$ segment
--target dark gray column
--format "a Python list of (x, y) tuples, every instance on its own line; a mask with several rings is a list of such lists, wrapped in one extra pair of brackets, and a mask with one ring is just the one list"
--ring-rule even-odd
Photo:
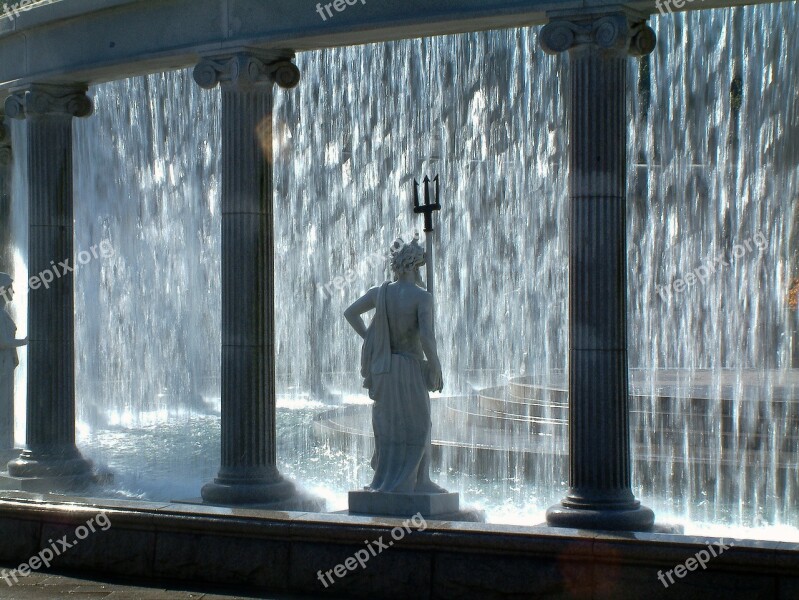
[(11, 133), (2, 110), (0, 110), (0, 271), (8, 273), (13, 276), (13, 254), (11, 246), (11, 165), (12, 154)]
[[(4, 114), (0, 111), (0, 272), (5, 272), (13, 275), (13, 257), (11, 251), (11, 225), (10, 221), (11, 189), (11, 139), (10, 132), (5, 122)], [(14, 408), (13, 393), (9, 399), (0, 394), (0, 461), (5, 462), (11, 458), (14, 445)]]
[(221, 467), (217, 478), (202, 488), (203, 501), (213, 504), (259, 504), (276, 508), (305, 510), (317, 507), (305, 505), (294, 485), (280, 474), (276, 465), (274, 319), (273, 178), (272, 120), (274, 83), (289, 89), (299, 84), (300, 72), (292, 62), (293, 52), (259, 53), (243, 52), (204, 59), (194, 70), (195, 82), (208, 90), (222, 84), (222, 186), (221, 203), (222, 225), (222, 276)]
[(654, 513), (641, 505), (632, 495), (628, 411), (626, 213), (626, 130), (628, 125), (626, 111), (628, 55), (650, 53), (655, 45), (654, 33), (640, 19), (623, 13), (552, 20), (540, 33), (539, 43), (550, 54), (569, 51), (570, 85), (568, 105), (570, 155), (569, 388), (570, 488), (567, 498), (547, 511), (547, 521), (551, 526), (597, 529), (645, 530), (653, 527)]
[[(39, 488), (56, 489), (85, 483), (91, 479), (91, 464), (81, 456), (75, 444), (74, 327), (74, 278), (70, 270), (53, 279), (48, 288), (30, 289), (28, 300), (28, 368), (26, 449), (19, 458), (10, 462), (8, 467), (11, 477), (41, 479)], [(65, 261), (74, 264), (73, 245), (72, 122), (72, 118), (88, 116), (92, 111), (92, 104), (82, 86), (35, 85), (10, 95), (5, 104), (6, 114), (12, 118), (25, 119), (28, 142), (27, 159), (29, 222), (29, 243), (28, 264), (30, 276), (49, 270)], [(29, 489), (28, 482), (21, 487)]]

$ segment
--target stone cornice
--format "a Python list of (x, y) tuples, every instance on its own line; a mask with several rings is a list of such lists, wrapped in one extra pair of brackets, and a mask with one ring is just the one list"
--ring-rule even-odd
[(269, 53), (244, 51), (238, 53), (221, 56), (207, 57), (197, 64), (193, 72), (194, 81), (202, 88), (211, 89), (218, 84), (227, 89), (246, 90), (273, 84), (289, 89), (297, 86), (300, 80), (300, 70), (291, 62), (294, 56), (293, 52), (279, 52)]
[[(382, 0), (359, 5), (324, 21), (316, 11), (315, 4), (288, 0), (68, 0), (25, 11), (13, 20), (0, 18), (0, 101), (17, 87), (41, 81), (81, 81), (90, 85), (139, 75), (196, 66), (199, 57), (228, 52), (246, 46), (262, 50), (283, 48), (304, 51), (468, 32), (543, 25), (558, 12), (617, 12), (619, 8), (636, 10), (642, 19), (663, 10), (695, 10), (760, 3), (767, 0), (707, 0), (684, 3), (679, 9), (673, 3), (656, 5), (654, 0), (590, 0), (463, 0), (444, 2), (425, 0)], [(9, 7), (18, 1), (8, 0)]]
[(13, 92), (5, 101), (5, 113), (9, 118), (23, 119), (34, 116), (55, 115), (73, 117), (85, 117), (91, 115), (93, 111), (92, 101), (86, 94), (87, 86), (67, 86), (36, 84)]
[(576, 15), (553, 17), (541, 31), (539, 37), (539, 45), (547, 54), (555, 54), (585, 46), (593, 46), (597, 49), (608, 53), (629, 54), (635, 56), (643, 56), (653, 51), (656, 44), (655, 32), (639, 17), (621, 13), (587, 16)]

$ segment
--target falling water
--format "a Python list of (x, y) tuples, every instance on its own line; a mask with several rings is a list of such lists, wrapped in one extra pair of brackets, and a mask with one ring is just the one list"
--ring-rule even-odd
[[(294, 91), (278, 91), (274, 118), (275, 172), (276, 315), (281, 469), (307, 484), (341, 493), (368, 481), (364, 446), (353, 456), (317, 442), (310, 432), (309, 416), (358, 393), (358, 340), (340, 315), (350, 302), (388, 275), (380, 257), (394, 238), (422, 228), (409, 208), (412, 178), (440, 174), (444, 209), (437, 216), (437, 330), (449, 394), (467, 402), (474, 390), (521, 377), (556, 387), (566, 366), (568, 323), (566, 57), (548, 57), (537, 46), (537, 27), (302, 53), (296, 58), (304, 79)], [(797, 275), (793, 210), (799, 188), (799, 71), (796, 6), (788, 3), (652, 18), (659, 46), (650, 57), (630, 62), (628, 259), (630, 363), (641, 394), (631, 421), (641, 436), (633, 451), (653, 468), (634, 467), (635, 492), (661, 513), (679, 519), (743, 525), (798, 525), (796, 423), (775, 409), (774, 396), (796, 398), (795, 388), (783, 382), (791, 365), (793, 318), (786, 299), (790, 280)], [(218, 466), (220, 308), (219, 245), (219, 93), (200, 90), (185, 70), (92, 87), (97, 114), (75, 124), (76, 251), (108, 239), (115, 255), (90, 263), (77, 272), (77, 390), (83, 449), (122, 474), (117, 480), (145, 499), (194, 495)], [(496, 520), (510, 520), (513, 512), (536, 516), (566, 490), (556, 456), (566, 430), (560, 436), (528, 436), (524, 443), (541, 451), (535, 462), (522, 469), (504, 454), (488, 481), (464, 474), (445, 453), (438, 476), (447, 486), (492, 509)], [(709, 257), (723, 256), (730, 264), (679, 292), (666, 294), (662, 287), (706, 264)], [(729, 464), (748, 464), (754, 434), (763, 434), (755, 464), (730, 483)], [(455, 418), (440, 426), (451, 439), (474, 443), (464, 423)], [(664, 372), (672, 401), (666, 426), (657, 417)], [(793, 477), (779, 476), (784, 440), (791, 444)], [(678, 450), (670, 436), (698, 428), (703, 428)], [(24, 199), (22, 161), (17, 160), (15, 201)], [(692, 415), (696, 395), (706, 395), (704, 421)], [(499, 428), (489, 442), (501, 447), (507, 434)], [(736, 507), (716, 499), (723, 494), (742, 498)], [(25, 248), (24, 219), (16, 219), (20, 245)], [(739, 433), (725, 443), (722, 421)], [(751, 244), (741, 256), (731, 257), (746, 239)], [(19, 295), (17, 318), (24, 318), (23, 294)], [(135, 461), (152, 450), (151, 462)], [(24, 143), (17, 124), (14, 142)]]

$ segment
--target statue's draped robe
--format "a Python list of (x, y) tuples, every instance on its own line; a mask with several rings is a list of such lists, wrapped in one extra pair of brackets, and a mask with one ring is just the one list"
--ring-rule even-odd
[[(14, 442), (13, 404), (14, 400), (14, 370), (18, 363), (17, 351), (14, 347), (7, 349), (0, 349), (0, 449), (13, 448)], [(0, 308), (0, 338), (4, 343), (11, 344), (16, 339), (16, 325), (6, 311)]]
[(388, 281), (379, 288), (375, 315), (368, 329), (362, 350), (361, 369), (365, 387), (369, 389), (369, 395), (374, 402), (372, 419), (375, 439), (375, 450), (371, 464), (376, 473), (369, 487), (373, 490), (384, 492), (411, 492), (415, 490), (419, 469), (429, 438), (431, 427), (430, 400), (420, 359), (406, 354), (393, 354), (391, 350), (389, 324), (386, 309), (386, 298)]

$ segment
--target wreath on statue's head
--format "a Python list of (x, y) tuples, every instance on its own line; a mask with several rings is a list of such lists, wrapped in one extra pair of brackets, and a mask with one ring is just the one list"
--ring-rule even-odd
[(417, 232), (411, 242), (405, 243), (401, 238), (397, 238), (393, 243), (390, 250), (391, 254), (390, 261), (391, 269), (396, 277), (403, 273), (412, 271), (417, 268), (425, 264), (425, 250), (419, 243), (419, 235)]

